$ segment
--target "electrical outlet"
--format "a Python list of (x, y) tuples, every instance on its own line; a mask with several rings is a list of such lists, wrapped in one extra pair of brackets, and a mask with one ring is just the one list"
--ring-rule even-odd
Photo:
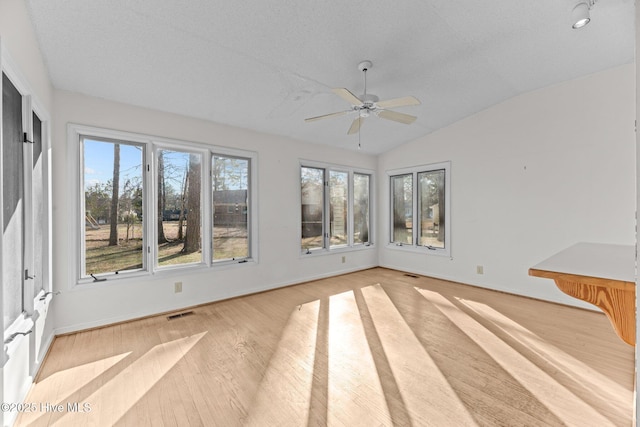
[(345, 263), (346, 261), (346, 256), (342, 256), (342, 263)]
[(476, 270), (477, 274), (481, 275), (484, 274), (483, 267), (482, 265), (477, 265)]
[(175, 282), (174, 285), (174, 293), (181, 293), (182, 291), (182, 282)]

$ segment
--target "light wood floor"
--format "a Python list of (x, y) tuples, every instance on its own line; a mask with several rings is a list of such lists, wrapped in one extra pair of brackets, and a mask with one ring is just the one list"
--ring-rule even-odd
[[(250, 425), (255, 426), (520, 426), (631, 426), (632, 413), (634, 350), (619, 340), (603, 314), (484, 290), (380, 268), (374, 269), (197, 307), (192, 315), (172, 320), (159, 316), (56, 338), (26, 402), (63, 404), (64, 412), (38, 411), (20, 416), (17, 425), (224, 426)], [(90, 412), (69, 412), (66, 404), (87, 404)]]

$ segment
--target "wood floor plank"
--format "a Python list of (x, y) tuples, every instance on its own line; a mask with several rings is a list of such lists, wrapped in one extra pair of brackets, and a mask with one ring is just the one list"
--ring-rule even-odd
[[(603, 314), (381, 268), (377, 268), (192, 308), (193, 314), (172, 320), (163, 315), (57, 337), (26, 400), (39, 404), (63, 405), (65, 412), (42, 411), (19, 415), (16, 426), (78, 425), (85, 426), (217, 426), (432, 425), (525, 426), (596, 425), (629, 426), (633, 415), (634, 350), (619, 340)], [(68, 404), (90, 404), (90, 413), (68, 412)]]

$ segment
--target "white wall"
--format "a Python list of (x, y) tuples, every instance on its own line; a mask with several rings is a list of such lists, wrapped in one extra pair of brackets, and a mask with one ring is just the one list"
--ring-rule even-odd
[[(53, 92), (29, 16), (22, 0), (1, 0), (0, 5), (0, 44), (4, 58), (10, 58), (12, 69), (23, 84), (28, 86), (28, 91), (38, 108), (51, 112)], [(33, 322), (33, 332), (26, 337), (19, 337), (9, 344), (3, 346), (3, 353), (0, 357), (2, 364), (1, 376), (0, 402), (17, 403), (22, 401), (32, 382), (33, 376), (36, 372), (52, 340), (54, 327), (48, 305), (37, 301), (35, 309), (31, 314)], [(0, 416), (1, 425), (10, 425), (18, 413), (1, 411)], [(2, 310), (2, 295), (0, 291), (0, 310)]]
[[(359, 269), (378, 265), (375, 247), (346, 253), (346, 264), (341, 262), (342, 253), (319, 256), (300, 256), (300, 196), (299, 171), (300, 159), (314, 160), (372, 169), (376, 168), (376, 158), (360, 153), (300, 142), (171, 114), (111, 102), (68, 92), (55, 91), (55, 113), (53, 171), (54, 243), (55, 287), (63, 293), (55, 298), (55, 324), (58, 332), (65, 332), (160, 312)], [(66, 152), (66, 124), (75, 123), (249, 150), (258, 152), (258, 177), (259, 263), (247, 263), (224, 268), (213, 268), (207, 271), (144, 279), (126, 279), (105, 284), (74, 286), (74, 278), (68, 267), (73, 243), (69, 239), (71, 197), (74, 193), (67, 175), (70, 159)], [(173, 282), (183, 281), (183, 293), (174, 294)]]
[[(635, 109), (635, 70), (632, 64), (515, 97), (432, 134), (379, 156), (378, 174), (379, 262), (384, 266), (533, 297), (593, 308), (561, 293), (551, 280), (529, 277), (528, 268), (579, 241), (634, 245), (635, 241), (635, 140), (634, 131)], [(452, 161), (452, 259), (405, 252), (384, 244), (389, 241), (389, 185), (386, 170), (448, 160)], [(484, 275), (476, 274), (476, 265), (484, 265)]]
[(1, 0), (0, 5), (0, 35), (4, 47), (8, 49), (12, 58), (18, 65), (25, 78), (29, 83), (40, 102), (51, 112), (51, 107), (53, 95), (53, 89), (49, 80), (48, 72), (43, 60), (30, 17), (22, 0)]

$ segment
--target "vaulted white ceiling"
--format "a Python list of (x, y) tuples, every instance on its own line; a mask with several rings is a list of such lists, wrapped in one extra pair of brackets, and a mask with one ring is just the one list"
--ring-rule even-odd
[(401, 112), (419, 116), (410, 126), (370, 116), (362, 127), (362, 150), (377, 154), (429, 133), (513, 96), (634, 61), (634, 0), (599, 0), (591, 10), (592, 22), (582, 30), (571, 29), (570, 14), (578, 0), (548, 0), (526, 1), (502, 0), (365, 0), (235, 0), (176, 0), (26, 0), (54, 87), (311, 142), (357, 149), (358, 135), (346, 135), (354, 116), (350, 115), (308, 123), (303, 118), (349, 109), (349, 104), (331, 92), (332, 87), (346, 87), (356, 94), (363, 92), (363, 78), (356, 65), (366, 58), (374, 63), (367, 75), (367, 90), (383, 99), (412, 95), (423, 101), (419, 106), (397, 108)]

